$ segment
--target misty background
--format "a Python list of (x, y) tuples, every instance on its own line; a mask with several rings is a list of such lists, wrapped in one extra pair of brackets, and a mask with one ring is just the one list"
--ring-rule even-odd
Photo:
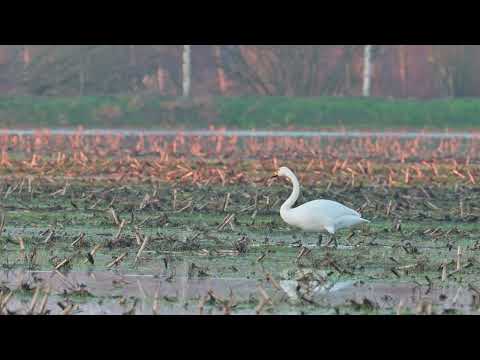
[[(1, 45), (0, 50), (0, 92), (4, 94), (66, 95), (113, 94), (140, 91), (156, 91), (162, 95), (182, 95), (182, 59), (183, 45)], [(365, 45), (191, 45), (192, 95), (220, 95), (335, 96), (350, 96), (361, 95)], [(409, 97), (422, 98), (480, 96), (480, 75), (475, 70), (480, 61), (480, 45), (373, 45), (372, 50), (372, 96), (405, 98)]]
[[(480, 96), (480, 76), (476, 70), (480, 57), (480, 45), (0, 45), (0, 125), (65, 126), (84, 124), (88, 126), (121, 126), (135, 122), (137, 126), (205, 125), (211, 122), (238, 127), (337, 126), (397, 126), (399, 122), (406, 126), (461, 126), (475, 126), (480, 104), (453, 102), (459, 99), (471, 99)], [(358, 98), (376, 99), (367, 104), (355, 102)], [(84, 97), (73, 102), (65, 103), (67, 97)], [(396, 103), (382, 102), (387, 100), (412, 101)], [(439, 103), (425, 103), (433, 100), (444, 100)], [(445, 100), (454, 101), (446, 106)], [(52, 98), (60, 98), (54, 104)]]

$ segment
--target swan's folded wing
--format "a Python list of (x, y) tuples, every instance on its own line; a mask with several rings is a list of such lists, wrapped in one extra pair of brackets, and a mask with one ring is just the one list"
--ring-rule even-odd
[(315, 200), (306, 204), (311, 204), (310, 206), (316, 210), (321, 212), (326, 216), (333, 220), (340, 217), (349, 215), (352, 216), (356, 216), (361, 217), (361, 215), (356, 211), (347, 207), (344, 205), (334, 201), (328, 200)]

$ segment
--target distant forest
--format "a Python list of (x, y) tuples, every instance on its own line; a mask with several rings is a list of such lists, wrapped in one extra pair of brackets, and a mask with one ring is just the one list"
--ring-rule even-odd
[[(37, 95), (66, 96), (154, 92), (164, 96), (178, 96), (182, 94), (182, 67), (183, 45), (0, 45), (0, 95)], [(362, 90), (365, 45), (191, 45), (191, 95), (197, 97), (217, 95), (230, 96), (248, 95), (295, 96), (299, 97), (320, 96), (361, 96)], [(480, 97), (480, 75), (477, 69), (480, 64), (480, 45), (373, 45), (371, 52), (371, 97), (428, 99), (452, 97)]]

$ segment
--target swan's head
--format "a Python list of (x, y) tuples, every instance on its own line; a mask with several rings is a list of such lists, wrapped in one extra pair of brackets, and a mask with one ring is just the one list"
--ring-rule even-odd
[(293, 176), (293, 173), (289, 168), (285, 167), (281, 167), (274, 173), (273, 178), (283, 177), (289, 179)]
[(289, 168), (285, 167), (281, 167), (276, 173), (277, 176), (280, 177), (290, 177), (292, 173), (292, 172)]

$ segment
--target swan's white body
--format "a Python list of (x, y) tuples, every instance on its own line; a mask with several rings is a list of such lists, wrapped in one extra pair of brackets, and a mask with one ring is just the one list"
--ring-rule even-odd
[(307, 232), (319, 232), (326, 231), (333, 235), (338, 230), (364, 223), (369, 223), (369, 221), (362, 218), (359, 213), (337, 202), (326, 200), (314, 200), (292, 209), (300, 194), (300, 186), (297, 178), (291, 170), (283, 166), (277, 173), (277, 176), (286, 177), (291, 180), (293, 187), (293, 191), (291, 195), (281, 207), (280, 214), (283, 220), (288, 224), (302, 229)]

